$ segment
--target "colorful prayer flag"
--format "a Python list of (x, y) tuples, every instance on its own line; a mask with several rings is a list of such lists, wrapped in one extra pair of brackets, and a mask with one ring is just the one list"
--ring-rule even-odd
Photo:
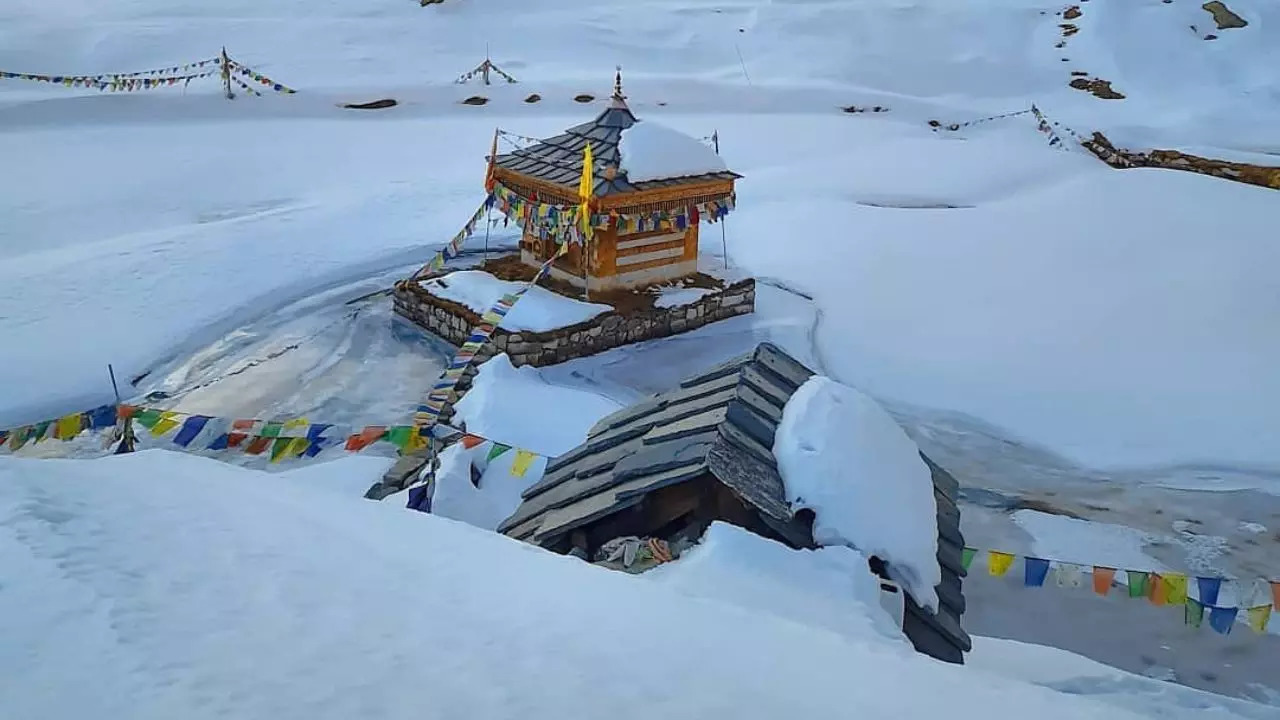
[(968, 571), (977, 552), (974, 548), (965, 547), (962, 551), (962, 565), (965, 570)]
[(1166, 600), (1171, 605), (1175, 605), (1184, 604), (1187, 598), (1188, 582), (1188, 576), (1177, 573), (1168, 573), (1161, 576), (1162, 580), (1167, 592)]
[(1212, 607), (1210, 610), (1209, 622), (1211, 627), (1219, 633), (1225, 635), (1229, 634), (1234, 625), (1238, 612), (1238, 608), (1232, 607), (1228, 608), (1220, 607)]
[(1105, 597), (1111, 588), (1114, 581), (1116, 570), (1112, 568), (1100, 566), (1094, 566), (1092, 574), (1093, 576), (1093, 586), (1094, 592)]
[(183, 423), (181, 428), (174, 439), (174, 443), (182, 447), (188, 447), (191, 443), (204, 428), (211, 418), (205, 416), (195, 415), (186, 419)]
[(485, 438), (470, 434), (464, 434), (461, 439), (460, 442), (464, 449), (472, 449), (485, 442)]
[(1128, 594), (1130, 598), (1136, 598), (1145, 597), (1147, 593), (1148, 573), (1143, 571), (1127, 570), (1128, 588)]
[(1048, 560), (1038, 558), (1026, 557), (1024, 560), (1024, 585), (1028, 587), (1042, 587), (1044, 583), (1050, 567)]
[(516, 454), (511, 467), (511, 474), (516, 477), (523, 477), (537, 456), (533, 453), (522, 449), (517, 449)]
[(1272, 605), (1263, 605), (1247, 609), (1247, 620), (1251, 629), (1260, 634), (1264, 634), (1266, 630), (1272, 611)]
[(1197, 581), (1199, 592), (1199, 601), (1205, 605), (1216, 605), (1221, 587), (1222, 579), (1214, 577), (1197, 577)]
[(1083, 572), (1080, 566), (1073, 563), (1059, 563), (1056, 572), (1056, 582), (1059, 588), (1078, 588), (1082, 586), (1083, 582)]
[(1193, 598), (1188, 597), (1185, 603), (1184, 618), (1184, 623), (1194, 628), (1200, 628), (1202, 625), (1205, 606)]
[(990, 576), (1000, 577), (1004, 576), (1010, 568), (1016, 556), (1010, 554), (992, 550), (988, 551), (988, 568)]
[(54, 438), (62, 440), (70, 440), (79, 435), (82, 427), (82, 413), (74, 413), (76, 414), (67, 415), (57, 420)]
[(1153, 605), (1161, 606), (1167, 604), (1168, 600), (1168, 590), (1161, 575), (1156, 573), (1152, 573), (1149, 580), (1148, 598)]
[(511, 449), (511, 446), (495, 442), (486, 457), (486, 461), (491, 461)]
[(178, 422), (179, 414), (171, 411), (162, 412), (160, 417), (150, 430), (153, 436), (160, 437), (179, 426)]
[(1272, 604), (1274, 608), (1280, 611), (1280, 581), (1272, 581), (1270, 584), (1273, 597)]

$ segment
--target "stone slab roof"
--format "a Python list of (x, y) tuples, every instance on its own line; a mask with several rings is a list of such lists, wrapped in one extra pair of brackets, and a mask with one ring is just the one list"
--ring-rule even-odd
[(575, 194), (582, 172), (584, 146), (591, 142), (594, 164), (594, 195), (599, 196), (626, 193), (707, 181), (735, 179), (741, 176), (729, 171), (696, 176), (632, 183), (620, 171), (611, 179), (605, 178), (605, 167), (619, 168), (621, 162), (619, 148), (622, 131), (639, 122), (625, 104), (615, 99), (613, 104), (590, 122), (570, 128), (563, 133), (510, 153), (497, 155), (495, 164), (499, 167), (572, 189)]
[[(814, 545), (807, 525), (796, 519), (786, 499), (785, 489), (771, 450), (787, 399), (814, 373), (772, 344), (763, 343), (753, 351), (684, 381), (674, 390), (654, 396), (603, 418), (589, 432), (585, 443), (550, 462), (542, 479), (524, 492), (521, 506), (497, 528), (499, 532), (535, 544), (551, 547), (572, 531), (638, 504), (649, 492), (711, 474), (757, 511), (760, 519), (797, 548)], [(908, 596), (903, 630), (919, 651), (944, 660), (961, 663), (971, 641), (959, 622), (966, 606), (960, 581), (966, 574), (962, 564), (963, 537), (960, 531), (956, 479), (921, 454), (932, 471), (938, 515), (938, 556), (944, 580), (937, 588), (941, 610), (936, 615), (921, 608)]]

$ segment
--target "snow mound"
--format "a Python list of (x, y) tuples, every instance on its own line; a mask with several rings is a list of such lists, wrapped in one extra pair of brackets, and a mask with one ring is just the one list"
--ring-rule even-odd
[[(583, 442), (596, 421), (622, 407), (601, 395), (546, 383), (538, 369), (528, 366), (513, 368), (507, 355), (501, 354), (482, 364), (470, 390), (455, 407), (458, 419), (468, 430), (501, 443), (540, 453), (519, 477), (512, 472), (517, 453), (512, 449), (490, 459), (493, 445), (486, 442), (470, 449), (455, 444), (442, 454), (432, 498), (433, 513), (492, 531), (515, 511), (521, 501), (520, 493), (542, 477), (549, 457), (560, 455)], [(478, 485), (472, 483), (472, 466), (481, 473)]]
[(715, 521), (698, 543), (675, 562), (658, 566), (641, 575), (689, 595), (714, 599), (796, 622), (828, 629), (854, 640), (892, 640), (900, 643), (906, 652), (914, 652), (901, 631), (879, 604), (879, 581), (869, 570), (866, 556), (848, 547), (828, 547), (815, 550), (796, 550), (732, 525)]
[(663, 125), (645, 121), (640, 121), (621, 132), (619, 147), (620, 159), (620, 170), (627, 175), (628, 180), (634, 183), (663, 179), (703, 175), (726, 171), (727, 167), (721, 158), (714, 150), (698, 140)]
[[(528, 290), (502, 320), (500, 326), (507, 330), (548, 331), (585, 321), (613, 309), (611, 306), (584, 302), (567, 297), (535, 285)], [(501, 280), (486, 272), (478, 270), (461, 270), (423, 282), (422, 286), (438, 297), (459, 303), (482, 315), (502, 296), (524, 287), (526, 283)]]
[[(1157, 539), (1149, 534), (1133, 528), (1116, 524), (1079, 519), (1024, 509), (1014, 512), (1011, 519), (1032, 537), (1032, 554), (1036, 557), (1083, 565), (1099, 565), (1115, 568), (1149, 571), (1162, 571), (1168, 568), (1144, 551), (1144, 547)], [(1125, 581), (1122, 573), (1117, 577)]]
[(858, 391), (822, 376), (813, 376), (799, 388), (786, 405), (773, 448), (786, 489), (787, 499), (796, 508), (809, 508), (815, 512), (814, 539), (820, 545), (851, 545), (863, 554), (878, 556), (889, 564), (891, 577), (900, 582), (920, 605), (937, 610), (936, 586), (942, 581), (937, 558), (937, 513), (931, 472), (919, 455), (919, 450), (893, 419), (873, 400)]
[(585, 718), (820, 718), (875, 717), (986, 719), (996, 707), (1010, 716), (1055, 720), (1087, 717), (1132, 720), (1138, 716), (1038, 687), (968, 670), (723, 603), (687, 597), (653, 582), (601, 569), (433, 516), (279, 482), (262, 473), (187, 455), (152, 451), (89, 461), (0, 459), (0, 553), (6, 569), (0, 603), (0, 676), (13, 692), (0, 693), (0, 716), (18, 718), (281, 718), (333, 719), (563, 718), (567, 707)]

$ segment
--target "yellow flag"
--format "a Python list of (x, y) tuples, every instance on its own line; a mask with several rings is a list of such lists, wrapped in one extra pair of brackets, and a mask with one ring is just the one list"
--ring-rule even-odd
[(529, 451), (521, 449), (517, 449), (516, 454), (511, 467), (511, 474), (516, 477), (523, 477), (537, 456), (537, 455)]
[(179, 423), (177, 419), (179, 414), (171, 411), (166, 411), (161, 413), (161, 417), (157, 421), (150, 431), (153, 436), (159, 437), (179, 426)]
[(289, 448), (285, 454), (289, 457), (299, 457), (307, 450), (311, 443), (309, 438), (302, 437), (292, 438)]
[(1161, 575), (1164, 586), (1166, 590), (1166, 599), (1169, 605), (1184, 605), (1187, 597), (1188, 581), (1187, 575), (1172, 573), (1167, 573)]
[(988, 566), (990, 575), (999, 577), (1005, 575), (1013, 564), (1015, 557), (1014, 555), (992, 550), (993, 551), (989, 551)]
[(300, 418), (296, 418), (288, 420), (283, 423), (283, 428), (287, 429), (305, 427), (309, 425), (308, 419), (304, 417)]
[(77, 413), (70, 415), (64, 416), (57, 421), (55, 429), (55, 438), (63, 440), (69, 440), (74, 438), (80, 433), (81, 427), (81, 414)]
[(1265, 633), (1272, 610), (1272, 605), (1264, 605), (1247, 609), (1247, 620), (1250, 627), (1256, 632), (1260, 634)]
[(590, 199), (593, 193), (594, 181), (592, 148), (589, 142), (584, 147), (583, 170), (579, 185), (580, 219), (584, 239), (589, 239), (592, 231), (590, 215)]

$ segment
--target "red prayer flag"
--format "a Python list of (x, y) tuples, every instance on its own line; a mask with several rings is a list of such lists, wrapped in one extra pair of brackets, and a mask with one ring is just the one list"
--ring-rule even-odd
[(245, 449), (245, 453), (251, 455), (257, 455), (263, 453), (268, 449), (275, 438), (264, 436), (256, 436)]
[(465, 449), (471, 449), (485, 443), (485, 439), (476, 435), (466, 434), (461, 438), (460, 442)]
[(345, 446), (346, 451), (351, 452), (357, 452), (364, 449), (378, 440), (386, 433), (386, 426), (367, 426), (358, 433), (348, 437)]

